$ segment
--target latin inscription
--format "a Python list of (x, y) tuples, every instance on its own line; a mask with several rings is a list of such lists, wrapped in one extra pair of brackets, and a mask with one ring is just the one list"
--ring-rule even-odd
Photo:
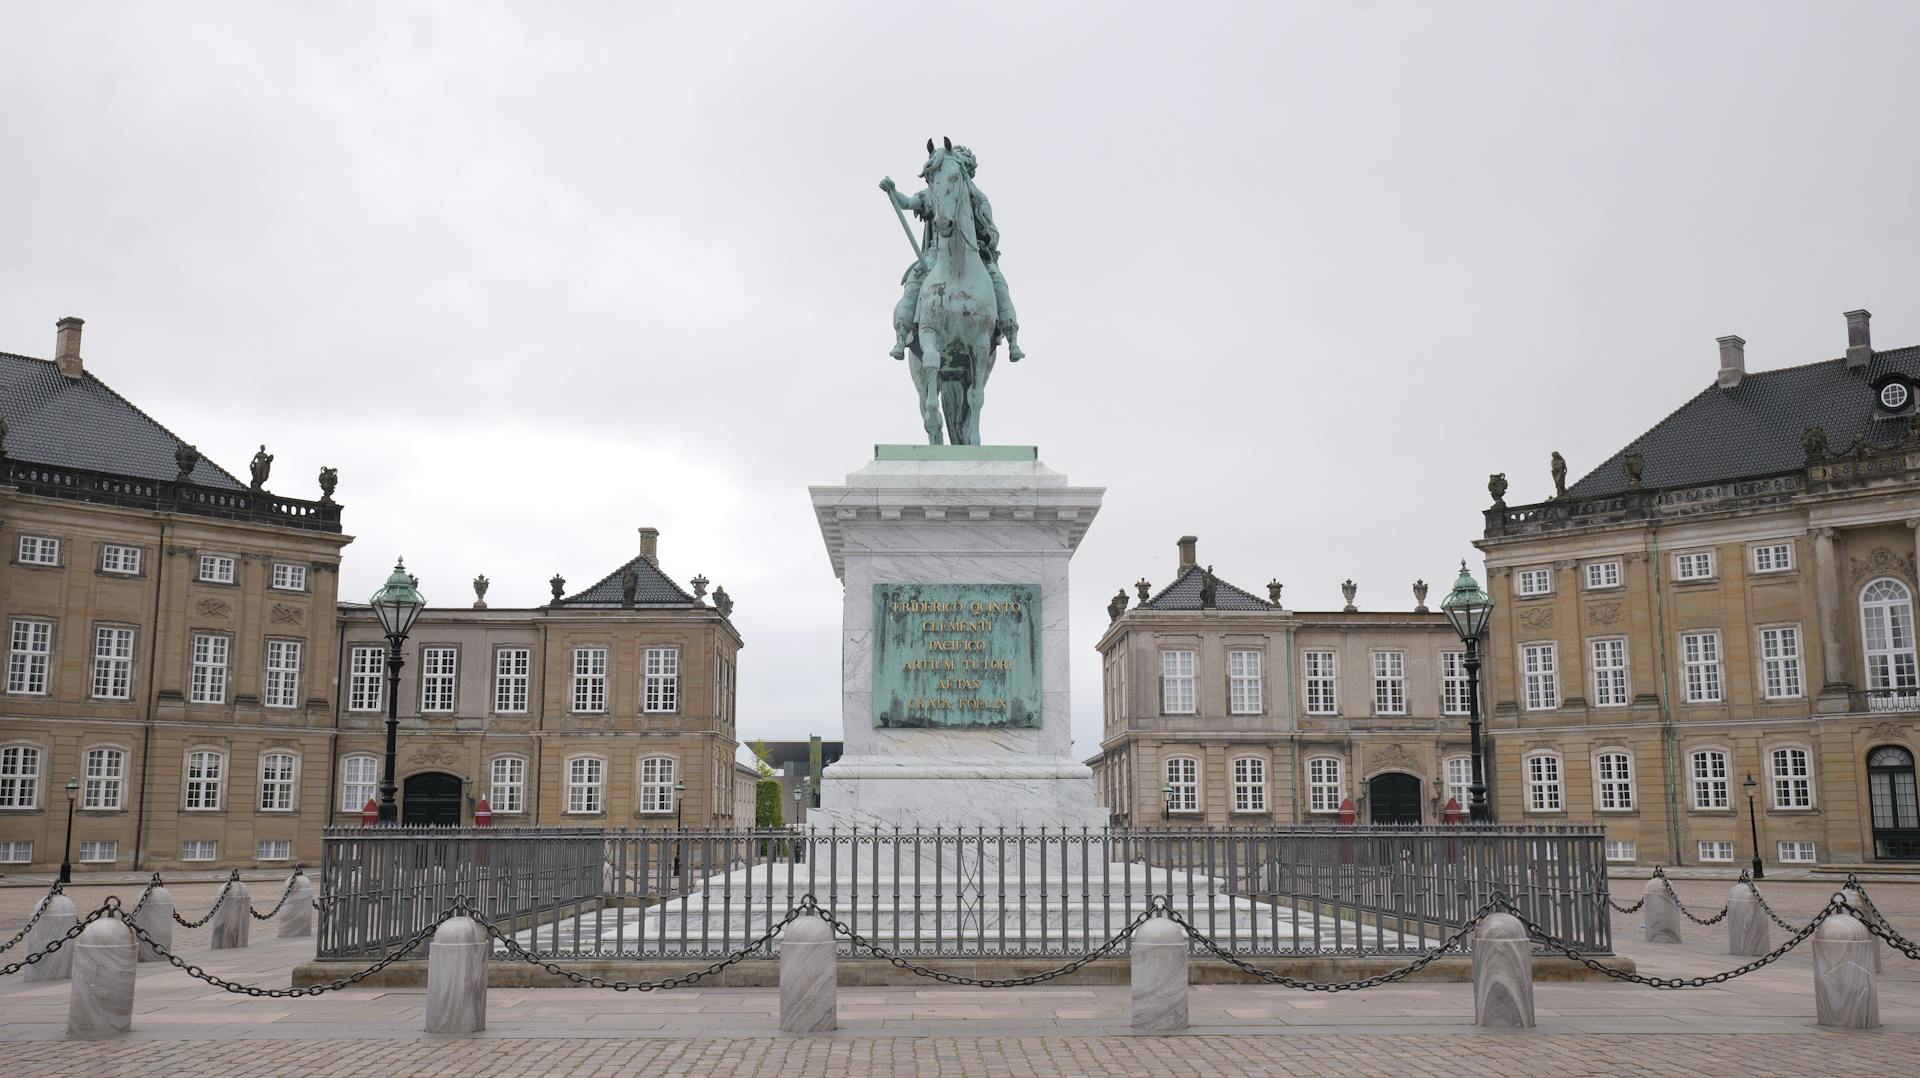
[(874, 586), (873, 691), (875, 726), (894, 728), (939, 727), (1038, 727), (1040, 719), (1040, 598), (1037, 584), (880, 584)]

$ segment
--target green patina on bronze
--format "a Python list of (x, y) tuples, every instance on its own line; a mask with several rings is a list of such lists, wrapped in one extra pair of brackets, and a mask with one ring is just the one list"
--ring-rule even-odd
[(1040, 586), (1025, 584), (875, 584), (873, 591), (873, 701), (875, 726), (891, 728), (1038, 728), (1041, 720), (1040, 637)]
[(968, 445), (915, 445), (877, 444), (874, 448), (876, 461), (1005, 461), (1026, 462), (1037, 461), (1037, 446)]

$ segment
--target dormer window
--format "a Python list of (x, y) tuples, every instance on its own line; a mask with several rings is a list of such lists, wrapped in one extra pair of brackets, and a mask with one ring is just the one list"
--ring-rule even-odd
[(1880, 418), (1913, 415), (1916, 411), (1916, 384), (1905, 375), (1897, 372), (1892, 372), (1878, 378), (1871, 384), (1877, 414)]

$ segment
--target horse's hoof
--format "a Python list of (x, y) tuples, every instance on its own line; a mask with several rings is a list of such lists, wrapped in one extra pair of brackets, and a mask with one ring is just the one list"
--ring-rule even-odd
[(1008, 356), (1010, 362), (1018, 362), (1025, 358), (1025, 354), (1018, 346), (1010, 346)]
[(889, 351), (889, 355), (896, 360), (903, 360), (906, 352), (902, 346), (897, 345)]

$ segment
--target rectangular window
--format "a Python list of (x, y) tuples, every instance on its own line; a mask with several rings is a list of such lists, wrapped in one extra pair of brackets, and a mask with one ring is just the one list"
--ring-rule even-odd
[(1517, 595), (1530, 596), (1552, 594), (1553, 573), (1550, 568), (1521, 569), (1515, 573)]
[(677, 776), (676, 762), (672, 757), (647, 757), (640, 762), (639, 812), (662, 814), (674, 812), (676, 808), (674, 787)]
[(1768, 699), (1796, 698), (1803, 695), (1799, 632), (1796, 626), (1765, 628), (1761, 630), (1761, 645), (1763, 686)]
[(230, 638), (225, 635), (196, 633), (192, 637), (192, 662), (190, 682), (190, 702), (200, 704), (223, 704), (226, 698), (230, 649)]
[(220, 809), (224, 768), (224, 755), (210, 750), (197, 750), (187, 754), (185, 772), (183, 808), (187, 810), (211, 811)]
[(1470, 809), (1472, 764), (1471, 756), (1456, 756), (1447, 759), (1445, 763), (1445, 782), (1447, 795), (1453, 802), (1455, 807), (1464, 813)]
[(1809, 864), (1816, 862), (1816, 844), (1811, 841), (1779, 841), (1777, 845), (1777, 860), (1782, 864), (1799, 863)]
[(256, 860), (263, 861), (277, 861), (290, 860), (292, 855), (291, 840), (281, 839), (261, 839), (256, 843)]
[(295, 777), (297, 764), (296, 756), (289, 753), (269, 753), (261, 757), (260, 772), (259, 810), (265, 812), (278, 812), (291, 811), (294, 806)]
[(118, 856), (117, 840), (97, 841), (80, 841), (79, 859), (80, 863), (114, 863)]
[(1306, 651), (1303, 658), (1306, 694), (1306, 710), (1309, 715), (1337, 715), (1336, 668), (1336, 657), (1333, 651)]
[(1254, 650), (1234, 650), (1228, 652), (1229, 670), (1229, 703), (1231, 714), (1260, 714), (1263, 708), (1262, 653)]
[(10, 627), (10, 645), (7, 692), (17, 694), (46, 695), (48, 689), (53, 623), (46, 621), (14, 619)]
[(1166, 714), (1193, 714), (1196, 709), (1196, 653), (1188, 650), (1170, 650), (1162, 652), (1162, 712)]
[(1698, 844), (1698, 859), (1702, 862), (1731, 862), (1733, 858), (1733, 842), (1723, 840), (1701, 840)]
[(278, 590), (305, 591), (307, 586), (307, 566), (277, 562), (272, 565), (271, 587)]
[(1316, 757), (1307, 760), (1307, 774), (1309, 794), (1309, 812), (1319, 814), (1340, 812), (1342, 797), (1342, 761), (1333, 757)]
[(210, 554), (202, 554), (199, 559), (198, 580), (202, 582), (229, 584), (236, 582), (236, 559), (230, 556)]
[(1752, 571), (1757, 574), (1789, 571), (1793, 568), (1793, 545), (1789, 542), (1755, 545), (1752, 549)]
[(1813, 805), (1813, 793), (1809, 750), (1797, 747), (1774, 748), (1769, 754), (1769, 767), (1771, 783), (1772, 807), (1776, 809), (1811, 809)]
[(680, 653), (678, 648), (647, 648), (644, 654), (644, 710), (649, 713), (676, 713), (679, 709), (679, 679)]
[(495, 712), (513, 714), (528, 712), (530, 695), (530, 649), (517, 647), (501, 648), (496, 651), (495, 696)]
[(1458, 651), (1441, 652), (1442, 684), (1442, 714), (1452, 716), (1469, 715), (1471, 701), (1467, 674), (1465, 666), (1465, 653)]
[(455, 710), (458, 651), (451, 647), (426, 647), (421, 650), (422, 670), (420, 711), (425, 712), (449, 713)]
[(1528, 811), (1547, 812), (1562, 810), (1563, 798), (1560, 758), (1550, 755), (1538, 755), (1527, 758)]
[(364, 646), (355, 646), (350, 649), (348, 710), (354, 712), (380, 712), (384, 706), (384, 667), (386, 660), (386, 649), (381, 646)]
[(1591, 562), (1584, 567), (1585, 577), (1585, 585), (1588, 590), (1596, 590), (1619, 587), (1621, 582), (1621, 563), (1617, 561)]
[(1374, 692), (1374, 713), (1378, 715), (1402, 715), (1406, 713), (1405, 674), (1405, 653), (1397, 651), (1379, 651), (1372, 653)]
[(101, 570), (106, 573), (122, 575), (137, 575), (141, 572), (142, 548), (135, 546), (108, 543), (101, 546)]
[(1674, 578), (1679, 581), (1707, 580), (1714, 578), (1714, 555), (1712, 551), (1700, 551), (1674, 555)]
[(300, 675), (303, 645), (300, 641), (269, 640), (267, 644), (266, 677), (262, 701), (264, 706), (272, 708), (296, 708), (299, 704)]
[(28, 841), (9, 840), (11, 841), (0, 841), (0, 863), (9, 864), (26, 864), (32, 861), (32, 843)]
[(1683, 633), (1681, 639), (1686, 701), (1690, 703), (1712, 703), (1722, 701), (1721, 653), (1718, 631)]
[(603, 647), (581, 647), (573, 649), (572, 694), (572, 711), (576, 713), (599, 713), (606, 711), (606, 694), (608, 649)]
[(1690, 766), (1692, 797), (1692, 807), (1697, 810), (1723, 810), (1730, 807), (1729, 758), (1727, 752), (1716, 750), (1704, 750), (1691, 753)]
[(14, 745), (0, 748), (0, 809), (31, 809), (37, 807), (40, 777), (42, 772), (42, 750), (35, 746)]
[(1166, 809), (1167, 813), (1196, 813), (1200, 811), (1198, 796), (1198, 761), (1190, 757), (1171, 757), (1165, 763), (1166, 787)]
[(1626, 811), (1634, 809), (1633, 777), (1631, 757), (1624, 753), (1601, 753), (1595, 760), (1595, 775), (1597, 790), (1597, 809), (1604, 811)]
[(491, 809), (496, 813), (516, 814), (525, 812), (526, 761), (522, 758), (514, 756), (495, 757), (491, 762), (489, 772), (489, 801)]
[(203, 841), (189, 840), (182, 843), (182, 861), (210, 861), (215, 860), (217, 856), (215, 841)]
[(1634, 841), (1608, 840), (1605, 844), (1605, 859), (1610, 862), (1632, 862), (1637, 860), (1637, 847)]
[(91, 696), (97, 699), (130, 699), (131, 695), (135, 631), (129, 628), (107, 627), (96, 627)]
[(603, 807), (604, 771), (604, 761), (594, 757), (579, 757), (567, 761), (567, 812), (573, 814), (592, 814), (601, 812)]
[(119, 810), (122, 806), (126, 761), (126, 752), (116, 748), (92, 748), (85, 753), (81, 809), (105, 811)]
[(1522, 666), (1524, 678), (1526, 710), (1553, 710), (1559, 707), (1557, 684), (1557, 645), (1550, 643), (1522, 645)]
[(369, 800), (375, 800), (380, 762), (373, 756), (348, 756), (342, 762), (340, 811), (344, 813), (359, 813)]
[(1590, 640), (1593, 686), (1593, 705), (1598, 706), (1623, 706), (1628, 704), (1627, 662), (1624, 638)]
[(1241, 813), (1264, 813), (1266, 809), (1266, 786), (1265, 775), (1266, 761), (1258, 757), (1239, 757), (1233, 761), (1233, 796), (1234, 811)]
[(59, 566), (60, 539), (30, 536), (21, 536), (18, 545), (18, 563), (25, 565)]

